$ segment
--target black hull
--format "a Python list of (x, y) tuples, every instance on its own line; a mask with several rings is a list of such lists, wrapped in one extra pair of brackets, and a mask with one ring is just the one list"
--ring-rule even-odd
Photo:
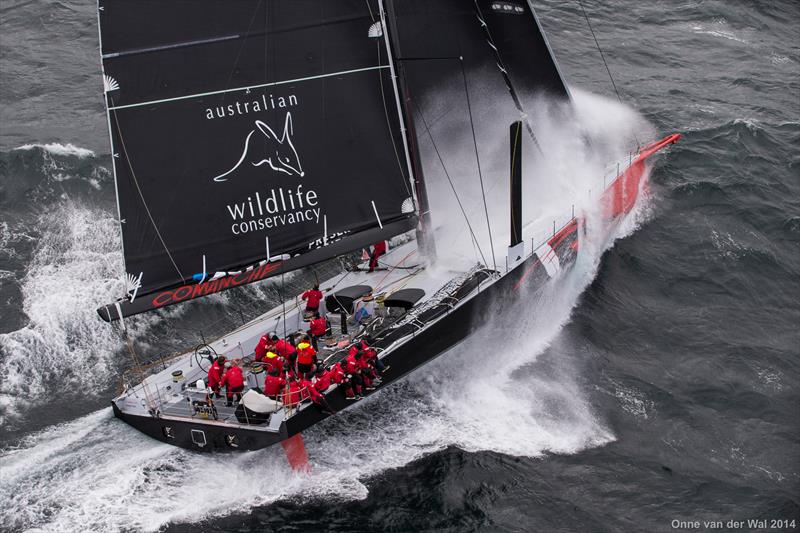
[[(381, 359), (391, 368), (384, 372), (382, 385), (373, 391), (365, 392), (365, 396), (377, 393), (388, 385), (435, 358), (465, 339), (484, 324), (493, 311), (495, 304), (520, 297), (535, 294), (549, 278), (538, 258), (533, 255), (518, 265), (499, 280), (441, 318), (434, 324), (418, 333), (410, 340)], [(240, 427), (219, 426), (206, 422), (196, 422), (127, 414), (118, 409), (112, 402), (115, 416), (155, 439), (173, 445), (197, 451), (229, 452), (260, 449), (273, 445), (297, 434), (331, 415), (311, 406), (292, 416), (282, 425), (279, 434)], [(562, 268), (567, 268), (573, 264), (576, 256), (574, 245), (578, 236), (578, 224), (568, 224), (556, 237), (553, 247), (560, 259)], [(359, 403), (347, 400), (341, 386), (327, 395), (328, 405), (336, 412)], [(202, 431), (206, 445), (200, 446), (193, 441), (192, 430)], [(165, 433), (165, 426), (171, 429), (171, 439)], [(235, 437), (236, 447), (230, 445), (231, 437)]]

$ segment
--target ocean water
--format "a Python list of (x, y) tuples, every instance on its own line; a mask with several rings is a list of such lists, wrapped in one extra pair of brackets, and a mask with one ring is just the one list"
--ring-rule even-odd
[[(679, 2), (647, 5), (635, 1), (583, 2), (629, 115), (636, 109), (655, 135), (678, 131), (685, 135), (653, 168), (649, 197), (612, 240), (597, 239), (570, 273), (534, 300), (505, 306), (474, 341), (304, 435), (314, 468), (309, 476), (292, 473), (279, 448), (222, 457), (198, 455), (154, 442), (113, 418), (108, 403), (130, 363), (116, 332), (98, 319), (94, 308), (120, 294), (122, 266), (98, 61), (95, 5), (91, 2), (31, 2), (10, 0), (0, 5), (0, 508), (0, 529), (10, 531), (430, 531), (704, 531), (703, 521), (767, 519), (767, 527), (726, 528), (733, 531), (769, 530), (770, 519), (800, 520), (800, 20), (798, 2)], [(588, 126), (612, 145), (623, 116), (578, 2), (533, 2), (566, 78), (580, 99)], [(129, 321), (140, 353), (153, 359), (196, 342), (201, 329), (210, 335), (278, 301), (279, 285), (268, 282)], [(309, 282), (308, 273), (299, 273), (286, 282), (296, 289)], [(487, 345), (498, 357), (490, 369), (485, 363)]]

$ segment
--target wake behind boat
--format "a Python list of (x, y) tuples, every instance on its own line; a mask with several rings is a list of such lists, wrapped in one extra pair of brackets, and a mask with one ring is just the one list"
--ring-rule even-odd
[[(649, 157), (680, 138), (675, 134), (634, 152), (595, 188), (599, 219), (569, 212), (565, 223), (540, 231), (525, 225), (522, 186), (522, 153), (546, 157), (520, 93), (535, 94), (544, 101), (569, 102), (570, 96), (530, 5), (522, 2), (269, 2), (209, 3), (202, 15), (214, 27), (186, 22), (183, 2), (169, 2), (154, 8), (107, 0), (99, 8), (105, 87), (128, 284), (128, 297), (98, 310), (103, 320), (124, 322), (124, 318), (282, 274), (373, 245), (372, 256), (359, 266), (319, 283), (325, 297), (302, 300), (299, 294), (230, 333), (174, 358), (149, 377), (140, 368), (112, 404), (116, 416), (155, 438), (182, 447), (205, 451), (253, 450), (281, 442), (294, 450), (301, 431), (374, 393), (465, 340), (483, 324), (498, 301), (531, 296), (573, 265), (589, 223), (609, 231), (631, 212), (646, 185)], [(477, 248), (481, 248), (458, 194), (460, 176), (450, 177), (421, 102), (452, 100), (452, 89), (461, 96), (451, 106), (466, 118), (483, 191), (483, 177), (476, 127), (497, 139), (510, 134), (507, 168), (509, 203), (491, 207), (509, 213), (509, 240), (505, 258), (484, 253), (473, 267), (456, 271), (435, 267), (436, 250), (420, 143), (429, 138)], [(505, 100), (523, 120), (474, 124), (470, 82), (488, 71), (505, 89), (490, 102)], [(407, 234), (408, 240), (383, 254), (386, 239)], [(147, 32), (130, 31), (146, 22)]]

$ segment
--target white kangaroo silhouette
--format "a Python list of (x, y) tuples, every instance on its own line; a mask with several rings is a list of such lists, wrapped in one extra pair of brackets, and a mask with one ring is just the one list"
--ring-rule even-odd
[[(226, 172), (215, 177), (213, 181), (218, 182), (228, 181), (226, 176), (233, 172), (247, 159), (254, 166), (260, 166), (267, 163), (273, 170), (293, 175), (294, 174), (303, 177), (304, 173), (296, 150), (291, 139), (293, 132), (291, 113), (287, 112), (282, 136), (280, 137), (265, 123), (259, 120), (255, 121), (256, 129), (251, 130), (247, 136), (241, 157), (233, 167)], [(260, 155), (255, 148), (248, 158), (251, 138), (259, 130), (266, 142), (266, 149)]]

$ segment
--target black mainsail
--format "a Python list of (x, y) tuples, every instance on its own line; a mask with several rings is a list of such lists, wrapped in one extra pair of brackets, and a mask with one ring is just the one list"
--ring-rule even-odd
[(195, 298), (330, 258), (414, 228), (418, 220), (403, 124), (377, 1), (281, 0), (100, 0), (99, 15), (104, 80), (129, 296), (97, 311), (106, 321)]

